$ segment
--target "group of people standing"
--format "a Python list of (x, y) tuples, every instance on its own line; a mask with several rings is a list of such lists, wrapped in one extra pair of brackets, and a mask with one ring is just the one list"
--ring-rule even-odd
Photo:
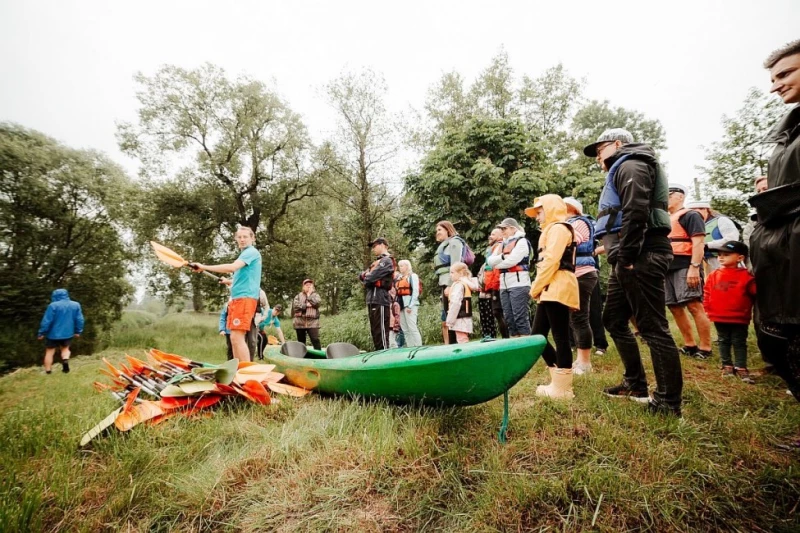
[[(654, 150), (621, 128), (608, 129), (582, 151), (606, 172), (595, 220), (586, 214), (580, 200), (548, 193), (536, 199), (524, 214), (537, 220), (541, 232), (535, 250), (518, 220), (504, 217), (491, 232), (478, 277), (472, 277), (473, 252), (448, 220), (436, 224), (437, 249), (433, 261), (440, 291), (442, 332), (444, 343), (466, 343), (472, 331), (472, 294), (477, 291), (483, 336), (506, 337), (551, 333), (555, 346), (548, 341), (543, 353), (552, 381), (538, 388), (537, 395), (563, 399), (573, 398), (572, 378), (590, 371), (592, 344), (601, 353), (606, 349), (602, 326), (612, 337), (625, 369), (620, 384), (603, 389), (606, 395), (645, 402), (650, 412), (681, 416), (683, 380), (679, 353), (705, 360), (712, 354), (711, 323), (716, 325), (724, 376), (737, 376), (749, 383), (746, 341), (754, 301), (758, 345), (768, 364), (786, 381), (793, 396), (800, 399), (800, 106), (795, 105), (765, 139), (775, 145), (766, 176), (756, 178), (756, 194), (748, 200), (755, 209), (740, 242), (738, 229), (731, 219), (713, 211), (706, 200), (685, 205), (687, 189), (679, 183), (668, 183)], [(396, 261), (389, 253), (389, 243), (382, 237), (368, 243), (377, 259), (357, 277), (364, 289), (375, 351), (396, 345), (421, 346), (422, 340), (417, 322), (422, 285), (409, 260)], [(220, 333), (228, 335), (231, 356), (246, 362), (263, 348), (253, 348), (247, 336), (273, 326), (283, 342), (280, 324), (281, 305), (270, 308), (260, 287), (261, 259), (252, 229), (242, 226), (235, 234), (241, 253), (233, 263), (216, 265), (189, 264), (193, 269), (233, 275), (220, 281), (230, 287), (231, 294), (220, 322)], [(48, 339), (45, 367), (49, 372), (54, 350), (59, 346), (68, 372), (69, 339), (80, 334), (83, 324), (80, 308), (63, 292), (55, 291), (38, 336)], [(800, 40), (774, 52), (765, 64), (772, 77), (772, 89), (786, 104), (800, 104)], [(319, 297), (310, 278), (292, 303), (293, 324), (302, 343), (308, 338), (319, 349)], [(604, 254), (610, 268), (601, 325), (596, 317), (601, 306), (598, 256)], [(637, 334), (650, 349), (656, 386), (650, 395)], [(665, 309), (669, 308), (684, 340), (680, 349), (671, 335)], [(529, 317), (531, 299), (537, 303), (533, 318)], [(573, 362), (571, 343), (577, 347), (577, 360)]]

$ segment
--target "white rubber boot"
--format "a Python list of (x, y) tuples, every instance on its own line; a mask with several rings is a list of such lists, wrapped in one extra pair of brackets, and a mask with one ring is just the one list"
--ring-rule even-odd
[(547, 397), (556, 399), (572, 400), (574, 396), (572, 385), (573, 381), (573, 374), (571, 369), (562, 369), (553, 367), (549, 367), (552, 381), (548, 386), (537, 386), (536, 395), (542, 397)]

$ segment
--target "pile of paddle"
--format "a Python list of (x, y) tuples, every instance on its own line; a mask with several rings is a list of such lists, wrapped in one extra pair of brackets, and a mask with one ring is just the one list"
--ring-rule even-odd
[(83, 436), (79, 446), (84, 446), (112, 425), (124, 432), (143, 422), (154, 425), (174, 416), (195, 416), (200, 411), (220, 403), (223, 399), (242, 397), (250, 401), (264, 405), (277, 402), (268, 392), (299, 397), (309, 394), (308, 390), (282, 383), (284, 375), (274, 371), (275, 365), (240, 362), (234, 359), (219, 365), (195, 361), (178, 355), (151, 349), (147, 354), (147, 362), (126, 355), (128, 364), (122, 364), (117, 368), (104, 358), (105, 367), (99, 371), (111, 379), (111, 384), (94, 382), (95, 390), (109, 393), (122, 404)]

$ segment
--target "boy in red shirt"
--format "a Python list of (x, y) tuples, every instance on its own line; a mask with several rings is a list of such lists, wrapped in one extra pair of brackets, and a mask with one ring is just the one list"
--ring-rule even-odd
[[(753, 384), (754, 382), (747, 369), (747, 339), (752, 309), (756, 293), (755, 279), (744, 266), (748, 253), (748, 248), (744, 243), (737, 241), (727, 241), (719, 251), (719, 262), (722, 267), (710, 274), (704, 288), (704, 306), (706, 313), (717, 329), (720, 355), (723, 367), (722, 377), (738, 376), (745, 383)], [(731, 346), (735, 356), (735, 367), (731, 359)]]

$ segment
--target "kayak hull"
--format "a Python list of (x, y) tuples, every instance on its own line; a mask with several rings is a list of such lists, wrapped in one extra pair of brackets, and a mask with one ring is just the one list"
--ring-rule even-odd
[(386, 399), (393, 402), (433, 405), (473, 405), (487, 401), (502, 394), (518, 382), (538, 360), (546, 344), (544, 337), (536, 335), (511, 339), (461, 344), (400, 348), (336, 359), (323, 359), (321, 353), (311, 352), (307, 358), (300, 359), (282, 355), (279, 347), (268, 347), (264, 356), (291, 384), (325, 394), (343, 394)]

